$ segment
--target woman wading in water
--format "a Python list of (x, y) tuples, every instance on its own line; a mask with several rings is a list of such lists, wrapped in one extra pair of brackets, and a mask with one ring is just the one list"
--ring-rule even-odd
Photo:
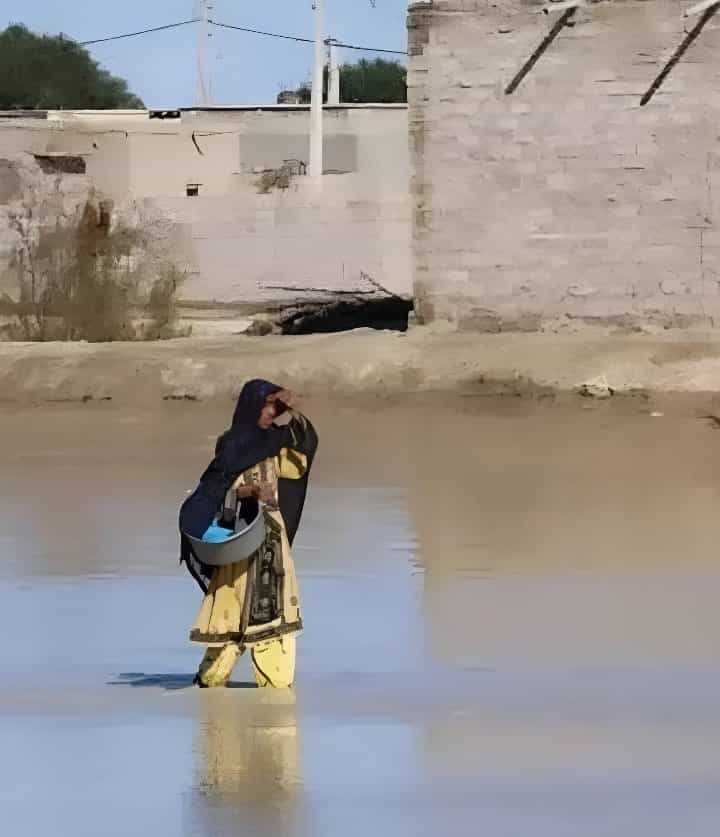
[[(202, 476), (196, 489), (186, 500), (180, 510), (181, 558), (206, 595), (189, 636), (192, 641), (208, 645), (194, 682), (203, 687), (225, 686), (238, 657), (249, 648), (258, 686), (289, 687), (294, 681), (296, 633), (302, 629), (297, 582), (290, 549), (301, 519), (310, 470), (319, 438), (309, 420), (294, 409), (296, 398), (294, 394), (266, 381), (254, 379), (245, 385), (238, 400), (230, 429), (217, 439), (215, 457)], [(214, 568), (200, 562), (188, 536), (202, 540), (217, 517), (219, 525), (232, 529), (237, 519), (254, 520), (260, 510), (264, 516), (265, 538), (261, 547), (246, 560)], [(280, 427), (274, 420), (287, 412), (290, 421)]]

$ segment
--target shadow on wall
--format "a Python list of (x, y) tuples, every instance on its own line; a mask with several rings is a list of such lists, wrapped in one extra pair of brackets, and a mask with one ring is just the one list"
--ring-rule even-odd
[(368, 328), (383, 330), (407, 331), (409, 315), (413, 308), (413, 302), (396, 296), (382, 298), (341, 300), (321, 306), (307, 306), (299, 311), (288, 314), (280, 323), (281, 333), (290, 334), (333, 333), (360, 328)]
[[(367, 274), (361, 271), (361, 278), (368, 290), (332, 291), (325, 289), (305, 289), (317, 295), (314, 301), (297, 302), (287, 306), (269, 317), (261, 316), (254, 321), (246, 333), (257, 336), (272, 334), (296, 335), (318, 333), (333, 333), (362, 328), (381, 330), (407, 331), (414, 302), (390, 291)], [(280, 286), (277, 290), (289, 291), (294, 289)]]

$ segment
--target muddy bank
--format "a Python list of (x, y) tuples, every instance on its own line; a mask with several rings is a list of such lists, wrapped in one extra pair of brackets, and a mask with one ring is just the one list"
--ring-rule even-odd
[(613, 335), (590, 331), (574, 334), (517, 334), (475, 335), (450, 333), (428, 328), (415, 328), (406, 333), (361, 330), (338, 334), (255, 337), (229, 335), (210, 339), (190, 339), (145, 343), (0, 343), (0, 399), (6, 403), (112, 399), (116, 404), (139, 405), (168, 400), (210, 401), (230, 398), (246, 378), (257, 376), (279, 379), (307, 395), (388, 397), (408, 393), (459, 392), (471, 395), (504, 395), (538, 397), (580, 393), (593, 397), (611, 396), (660, 397), (671, 394), (690, 396), (698, 404), (712, 408), (720, 377), (720, 335), (711, 333), (667, 332), (660, 334)]

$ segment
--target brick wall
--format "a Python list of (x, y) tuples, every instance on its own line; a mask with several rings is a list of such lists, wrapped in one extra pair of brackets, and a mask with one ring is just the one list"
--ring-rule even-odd
[[(78, 154), (86, 161), (88, 178), (101, 194), (112, 199), (128, 218), (156, 215), (165, 220), (163, 242), (189, 274), (181, 289), (181, 299), (190, 302), (246, 303), (254, 307), (295, 298), (316, 287), (333, 291), (373, 290), (367, 276), (389, 290), (407, 297), (411, 295), (410, 213), (408, 189), (407, 109), (403, 106), (348, 106), (325, 109), (326, 175), (316, 182), (306, 176), (295, 176), (287, 189), (261, 193), (259, 170), (280, 166), (285, 158), (307, 159), (309, 118), (308, 109), (243, 109), (185, 113), (177, 120), (150, 120), (146, 115), (109, 112), (53, 112), (47, 121), (7, 119), (0, 123), (0, 160), (19, 151)], [(12, 188), (0, 165), (0, 291), (14, 298), (19, 292), (15, 276), (5, 268), (14, 248), (15, 237), (3, 222), (4, 194)], [(200, 184), (198, 197), (187, 197), (187, 184)], [(48, 177), (49, 186), (62, 192), (66, 185)]]
[(420, 319), (449, 319), (462, 329), (507, 330), (560, 326), (573, 319), (627, 325), (720, 325), (720, 143), (720, 14), (710, 21), (653, 99), (641, 108), (640, 98), (698, 18), (683, 19), (682, 12), (691, 3), (678, 0), (617, 0), (586, 5), (575, 12), (574, 25), (563, 30), (512, 96), (503, 91), (560, 15), (543, 15), (541, 5), (531, 0), (437, 0), (412, 6), (409, 15), (409, 105), (413, 234), (413, 278)]

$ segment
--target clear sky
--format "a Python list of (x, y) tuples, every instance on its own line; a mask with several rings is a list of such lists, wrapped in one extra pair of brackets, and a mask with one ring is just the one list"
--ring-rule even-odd
[[(312, 61), (312, 46), (213, 28), (208, 64), (212, 73), (214, 102), (221, 104), (273, 103), (280, 87), (296, 85), (309, 77)], [(143, 29), (193, 18), (193, 0), (63, 0), (2, 0), (0, 7), (0, 30), (10, 23), (22, 23), (35, 31), (52, 34), (62, 33), (81, 41)], [(89, 47), (95, 59), (113, 73), (127, 79), (131, 88), (149, 107), (170, 108), (194, 104), (196, 61), (196, 27), (187, 27)], [(346, 42), (391, 49), (406, 50), (406, 0), (377, 0), (374, 9), (369, 0), (325, 0), (325, 34)], [(250, 4), (247, 0), (214, 0), (214, 20), (279, 33), (313, 37), (314, 27), (311, 0), (267, 0)], [(345, 51), (340, 60), (352, 61), (364, 55), (372, 59), (375, 54)]]

